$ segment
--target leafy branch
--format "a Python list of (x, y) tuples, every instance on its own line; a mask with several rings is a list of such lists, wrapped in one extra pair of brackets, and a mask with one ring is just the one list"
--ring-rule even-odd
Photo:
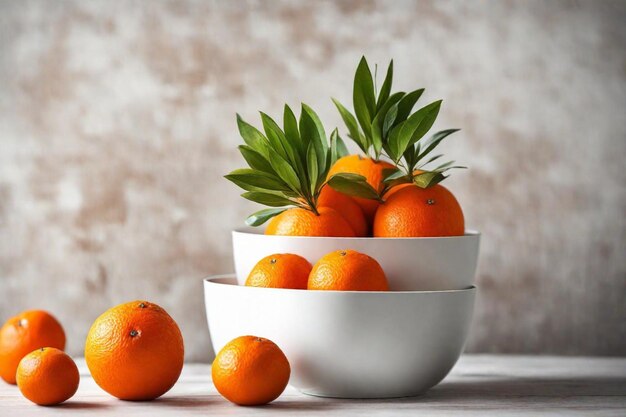
[(246, 223), (252, 226), (258, 226), (290, 207), (300, 207), (318, 214), (317, 201), (331, 166), (338, 159), (347, 154), (347, 149), (336, 129), (332, 132), (329, 143), (323, 126), (317, 114), (307, 104), (302, 104), (299, 121), (289, 106), (285, 104), (282, 129), (270, 116), (262, 112), (260, 114), (263, 127), (263, 132), (243, 120), (242, 116), (237, 115), (237, 125), (245, 144), (238, 147), (249, 168), (236, 169), (224, 177), (246, 191), (241, 196), (247, 199), (271, 207), (257, 212), (247, 218)]
[(412, 182), (418, 186), (424, 188), (437, 184), (447, 177), (445, 173), (452, 169), (464, 167), (454, 165), (453, 161), (442, 164), (433, 169), (428, 169), (427, 165), (441, 157), (441, 155), (425, 159), (442, 141), (459, 129), (450, 129), (437, 132), (427, 140), (423, 139), (432, 127), (440, 111), (442, 100), (435, 101), (413, 112), (415, 105), (424, 92), (423, 87), (408, 93), (402, 92), (392, 93), (393, 69), (393, 60), (389, 64), (385, 78), (379, 92), (376, 93), (375, 84), (366, 59), (362, 57), (357, 68), (354, 79), (353, 96), (354, 115), (337, 100), (333, 100), (348, 130), (348, 135), (366, 155), (378, 160), (383, 156), (388, 157), (397, 168), (386, 173), (383, 190), (379, 192), (369, 185), (362, 176), (351, 174), (338, 174), (329, 179), (329, 184), (334, 188), (347, 194), (382, 201), (385, 194), (395, 185)]

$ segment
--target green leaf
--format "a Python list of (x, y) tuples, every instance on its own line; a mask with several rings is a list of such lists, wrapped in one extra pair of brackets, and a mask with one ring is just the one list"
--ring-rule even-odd
[(239, 114), (237, 114), (237, 123), (240, 134), (244, 140), (246, 144), (261, 154), (265, 157), (269, 156), (269, 149), (267, 146), (268, 141), (260, 131), (254, 127), (243, 120)]
[(467, 169), (467, 167), (465, 166), (453, 165), (454, 161), (449, 161), (449, 162), (442, 164), (433, 170), (433, 171), (440, 172), (442, 173), (452, 169)]
[(397, 92), (392, 95), (387, 101), (386, 105), (379, 112), (377, 116), (384, 112), (383, 116), (384, 116), (382, 127), (382, 135), (385, 139), (393, 126), (397, 116), (398, 110), (398, 106), (401, 99), (405, 97), (405, 92)]
[(376, 103), (373, 79), (365, 57), (362, 57), (360, 61), (355, 74), (353, 90), (353, 104), (357, 119), (359, 122), (366, 138), (370, 137), (370, 132), (371, 122), (374, 116), (376, 109)]
[(372, 134), (372, 143), (374, 147), (376, 158), (380, 155), (383, 146), (387, 139), (383, 127), (383, 120), (386, 119), (386, 115), (404, 95), (404, 93), (400, 92), (392, 95), (383, 105), (372, 122), (372, 126), (371, 130)]
[(382, 133), (383, 137), (387, 136), (387, 135), (392, 127), (396, 119), (398, 110), (398, 106), (396, 102), (395, 106), (394, 104), (385, 115), (385, 116), (382, 129)]
[(327, 140), (323, 126), (318, 116), (310, 107), (303, 103), (302, 106), (302, 110), (300, 118), (300, 127), (301, 135), (305, 136), (305, 132), (310, 137), (314, 147), (318, 163), (318, 173), (326, 170), (327, 159), (326, 154), (329, 149)]
[(333, 98), (332, 100), (339, 112), (348, 130), (350, 138), (355, 142), (364, 153), (368, 153), (367, 152), (368, 147), (365, 139), (361, 133), (358, 126), (357, 121), (353, 115), (337, 100)]
[(405, 95), (402, 99), (398, 104), (398, 109), (395, 124), (397, 124), (406, 120), (410, 114), (414, 106), (425, 90), (423, 88), (411, 92)]
[(436, 184), (442, 181), (446, 178), (448, 178), (439, 172), (430, 171), (426, 171), (417, 175), (413, 177), (413, 183), (421, 188), (427, 188)]
[(292, 205), (294, 204), (294, 202), (282, 196), (274, 194), (255, 191), (249, 191), (240, 195), (249, 200), (254, 202), (272, 207), (280, 207)]
[(241, 145), (237, 147), (248, 164), (252, 169), (262, 171), (270, 174), (275, 175), (275, 173), (269, 162), (259, 153), (249, 146), (245, 145)]
[(431, 136), (424, 146), (425, 147), (424, 151), (420, 153), (417, 159), (419, 161), (427, 155), (439, 145), (441, 141), (442, 141), (448, 136), (460, 130), (461, 129), (449, 129), (437, 132)]
[(408, 172), (412, 172), (415, 167), (416, 163), (415, 159), (417, 154), (416, 149), (414, 146), (410, 146), (404, 151), (403, 156), (406, 162), (407, 166), (407, 170)]
[(409, 146), (412, 145), (418, 141), (430, 130), (434, 123), (438, 115), (441, 106), (442, 100), (437, 101), (432, 103), (417, 111), (415, 114), (417, 114), (423, 111), (424, 115), (421, 121), (411, 137), (409, 144)]
[(322, 123), (318, 116), (313, 109), (306, 104), (302, 103), (302, 112), (300, 120), (300, 129), (303, 130), (303, 121), (306, 129), (310, 136), (318, 138), (323, 146), (327, 148), (327, 141), (325, 131)]
[(398, 185), (403, 184), (407, 184), (412, 183), (412, 178), (408, 176), (406, 174), (400, 177), (389, 181), (385, 183), (385, 187), (384, 188), (381, 192), (381, 196), (384, 200), (384, 196), (392, 189)]
[(295, 115), (289, 106), (285, 103), (284, 109), (283, 122), (285, 135), (294, 148), (297, 149), (301, 156), (304, 157), (307, 148), (303, 148), (298, 129), (298, 124)]
[(302, 192), (301, 183), (299, 178), (297, 174), (289, 163), (280, 155), (277, 154), (270, 158), (269, 162), (276, 173), (294, 192)]
[(393, 169), (387, 169), (383, 170), (383, 182), (390, 182), (397, 179), (407, 175), (406, 173), (399, 169), (395, 168)]
[(328, 172), (330, 171), (332, 155), (330, 150), (328, 150), (326, 154), (326, 167), (324, 171), (319, 172), (317, 184), (316, 193), (314, 197), (316, 199), (324, 185), (326, 184), (326, 180), (328, 176)]
[(344, 142), (339, 135), (338, 131), (336, 128), (332, 133), (330, 138), (331, 144), (331, 161), (330, 166), (334, 165), (337, 160), (349, 154), (349, 152)]
[(396, 145), (399, 141), (399, 135), (406, 121), (405, 121), (392, 128), (389, 133), (388, 140), (382, 145), (390, 158), (394, 161), (398, 161), (402, 154), (398, 154)]
[(287, 208), (275, 208), (271, 209), (264, 209), (254, 213), (247, 218), (245, 222), (248, 226), (252, 226), (256, 227), (261, 225), (271, 218), (287, 210)]
[(308, 146), (307, 157), (307, 165), (308, 173), (310, 184), (310, 189), (311, 195), (314, 195), (317, 188), (318, 175), (319, 175), (317, 159), (315, 148), (312, 143)]
[(381, 109), (386, 102), (389, 97), (391, 89), (393, 76), (393, 60), (391, 60), (388, 67), (385, 79), (381, 88), (376, 106), (377, 112)]
[(397, 136), (395, 136), (393, 142), (390, 140), (389, 146), (396, 157), (395, 162), (398, 162), (400, 155), (404, 154), (409, 146), (413, 144), (418, 140), (429, 130), (437, 116), (441, 103), (441, 99), (422, 108), (410, 116), (403, 124), (402, 128)]
[(349, 155), (350, 153), (345, 143), (342, 139), (337, 132), (336, 139), (337, 151), (337, 155), (338, 159), (342, 158)]
[(286, 191), (290, 189), (288, 185), (273, 175), (264, 172), (251, 169), (236, 169), (224, 177), (247, 191), (259, 189), (258, 188), (270, 190)]
[(373, 124), (372, 122), (372, 126), (371, 131), (372, 139), (372, 143), (374, 150), (376, 158), (377, 157), (379, 156), (383, 147), (383, 139), (381, 134), (381, 130), (377, 127), (377, 121), (375, 117)]
[(423, 166), (424, 166), (442, 157), (443, 155), (444, 154), (439, 154), (437, 155), (432, 157), (427, 161), (420, 165)]
[(260, 112), (263, 126), (266, 136), (272, 147), (272, 149), (285, 158), (291, 160), (291, 155), (293, 155), (293, 149), (289, 149), (290, 145), (288, 144), (284, 134), (280, 128), (272, 118), (263, 112)]
[(340, 173), (332, 176), (328, 181), (328, 185), (334, 189), (347, 195), (380, 201), (380, 197), (378, 193), (366, 180), (364, 176), (348, 173)]
[(455, 161), (449, 161), (447, 162), (442, 164), (438, 166), (434, 169), (432, 171), (442, 172), (443, 171), (447, 169), (451, 168)]
[[(278, 149), (278, 155), (282, 156), (296, 172), (296, 175), (299, 179), (299, 184), (298, 189), (307, 189), (305, 179), (306, 172), (303, 165), (299, 151), (300, 142), (298, 138), (291, 142), (273, 119), (265, 113), (261, 112), (261, 117), (266, 134), (272, 144), (274, 149)], [(272, 156), (267, 159), (271, 160)], [(284, 152), (280, 152), (281, 148)]]

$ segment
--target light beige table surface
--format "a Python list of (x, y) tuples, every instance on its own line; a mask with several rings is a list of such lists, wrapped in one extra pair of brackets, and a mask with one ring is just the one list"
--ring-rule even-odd
[(77, 361), (82, 375), (78, 393), (64, 405), (53, 407), (39, 407), (25, 400), (20, 394), (17, 387), (0, 382), (0, 417), (61, 416), (117, 416), (121, 417), (144, 416), (272, 416), (276, 415), (381, 416), (469, 415), (476, 416), (531, 415), (589, 415), (626, 416), (626, 358), (582, 358), (476, 355), (464, 355), (447, 378), (423, 396), (389, 400), (350, 400), (318, 398), (304, 395), (290, 387), (271, 405), (260, 407), (238, 407), (224, 400), (213, 387), (210, 376), (210, 364), (186, 364), (180, 379), (173, 389), (160, 399), (152, 402), (124, 402), (111, 397), (99, 388), (90, 377), (83, 360)]

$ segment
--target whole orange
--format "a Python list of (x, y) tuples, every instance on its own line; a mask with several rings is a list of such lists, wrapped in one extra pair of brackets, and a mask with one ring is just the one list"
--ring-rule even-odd
[(337, 191), (328, 186), (324, 186), (318, 198), (318, 206), (323, 207), (329, 207), (337, 211), (350, 225), (354, 231), (357, 237), (362, 237), (367, 236), (369, 227), (368, 228), (368, 223), (360, 206), (355, 202), (353, 198)]
[(331, 208), (327, 207), (318, 207), (318, 216), (311, 211), (301, 208), (291, 208), (272, 218), (269, 223), (265, 231), (265, 235), (307, 236), (355, 237), (355, 233), (350, 225), (338, 212)]
[(314, 265), (309, 277), (308, 284), (308, 290), (365, 291), (385, 291), (389, 290), (386, 276), (381, 266), (376, 260), (369, 256), (353, 250), (338, 250), (325, 255)]
[(374, 222), (373, 233), (375, 237), (426, 237), (459, 236), (464, 234), (464, 216), (460, 205), (452, 193), (442, 185), (438, 184), (424, 189), (413, 185), (404, 186), (389, 196), (385, 202), (377, 210)]
[(22, 394), (28, 399), (38, 405), (53, 405), (61, 403), (72, 397), (77, 391), (80, 378), (78, 368), (72, 359), (61, 350), (49, 347), (42, 347), (28, 354), (20, 361), (16, 375), (17, 384)]
[(184, 348), (182, 335), (177, 324), (164, 309), (157, 305), (146, 301), (132, 301), (109, 309), (96, 319), (88, 333), (85, 349), (85, 359), (92, 376), (97, 384), (111, 395), (124, 400), (149, 400), (159, 397), (169, 390), (177, 381), (182, 369), (184, 356)]
[[(393, 165), (384, 161), (378, 161), (358, 155), (348, 155), (337, 160), (330, 170), (327, 178), (339, 173), (352, 173), (364, 176), (369, 184), (375, 189), (380, 192), (383, 187), (383, 171), (386, 169), (394, 169)], [(354, 201), (359, 204), (369, 222), (373, 220), (377, 208), (379, 204), (377, 201), (358, 197), (354, 197)]]
[(0, 377), (10, 384), (16, 384), (16, 370), (21, 359), (30, 352), (42, 347), (54, 347), (63, 350), (65, 347), (66, 339), (64, 331), (60, 323), (48, 312), (41, 310), (30, 310), (13, 317), (6, 321), (0, 330)]
[(269, 403), (278, 397), (284, 390), (289, 380), (290, 374), (290, 365), (285, 355), (277, 345), (268, 339), (254, 336), (241, 336), (231, 341), (224, 346), (217, 355), (212, 365), (212, 376), (213, 382), (218, 392), (228, 400), (239, 405), (260, 405)]
[(302, 289), (307, 289), (308, 276), (311, 270), (312, 266), (306, 259), (298, 255), (292, 254), (274, 254), (261, 259), (253, 268), (248, 276), (245, 285), (245, 286), (279, 288)]

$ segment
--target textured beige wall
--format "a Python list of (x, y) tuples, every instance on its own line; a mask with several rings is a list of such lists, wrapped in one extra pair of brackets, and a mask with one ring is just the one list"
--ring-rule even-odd
[(451, 156), (472, 169), (455, 173), (448, 183), (464, 206), (468, 224), (484, 233), (478, 280), (480, 295), (469, 351), (626, 355), (626, 3), (620, 2), (513, 1), (447, 2), (231, 2), (1, 1), (0, 16), (0, 321), (20, 310), (36, 307), (52, 310), (69, 330), (69, 351), (79, 354), (91, 320), (112, 304), (143, 297), (163, 305), (183, 327), (189, 359), (208, 360), (210, 350), (203, 309), (201, 276), (232, 270), (229, 232), (255, 207), (238, 197), (238, 190), (220, 176), (242, 164), (234, 146), (240, 142), (234, 123), (235, 111), (256, 122), (258, 109), (278, 116), (285, 101), (296, 107), (301, 100), (317, 109), (330, 128), (340, 122), (328, 97), (334, 95), (349, 103), (352, 73), (361, 54), (383, 64), (394, 57), (399, 88), (426, 87), (428, 98), (445, 99), (438, 126), (464, 129), (445, 146)]

